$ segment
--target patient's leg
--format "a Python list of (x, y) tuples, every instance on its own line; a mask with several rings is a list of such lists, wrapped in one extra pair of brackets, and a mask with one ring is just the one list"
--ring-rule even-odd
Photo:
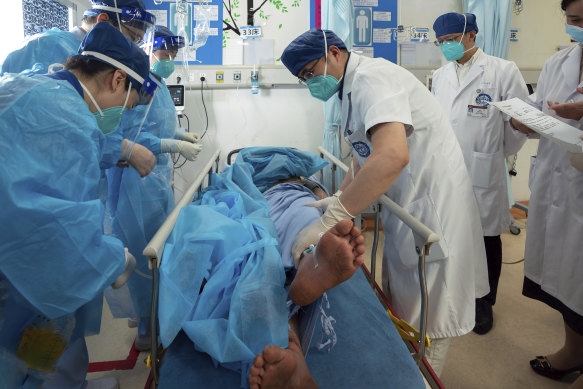
[(263, 353), (256, 356), (254, 363), (250, 370), (249, 381), (251, 389), (310, 389), (317, 388), (317, 385), (311, 376), (303, 354), (298, 336), (299, 332), (297, 320), (297, 315), (290, 319), (289, 343), (287, 350), (276, 346), (268, 346), (263, 349)]
[(365, 250), (363, 237), (360, 230), (354, 226), (352, 220), (343, 220), (321, 237), (315, 251), (318, 266), (315, 267), (314, 255), (310, 252), (300, 261), (296, 275), (290, 287), (289, 294), (291, 299), (296, 305), (303, 306), (310, 304), (328, 290), (350, 278), (363, 263), (363, 255)]

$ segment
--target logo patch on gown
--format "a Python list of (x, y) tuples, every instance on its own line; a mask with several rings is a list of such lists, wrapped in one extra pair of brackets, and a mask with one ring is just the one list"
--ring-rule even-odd
[(360, 142), (354, 142), (352, 145), (355, 151), (362, 157), (368, 157), (370, 154), (370, 149), (366, 143), (362, 142), (358, 141)]
[(491, 101), (492, 101), (492, 97), (489, 95), (485, 93), (479, 93), (475, 99), (476, 105), (483, 106), (488, 106)]

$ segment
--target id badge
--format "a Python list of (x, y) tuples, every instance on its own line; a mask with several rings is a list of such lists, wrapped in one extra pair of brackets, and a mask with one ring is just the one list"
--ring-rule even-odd
[(468, 105), (467, 112), (467, 116), (471, 117), (486, 118), (488, 117), (488, 106)]

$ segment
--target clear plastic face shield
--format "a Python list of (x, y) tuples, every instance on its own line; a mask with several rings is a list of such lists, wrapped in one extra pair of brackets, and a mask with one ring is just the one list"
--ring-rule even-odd
[(185, 41), (184, 37), (178, 36), (160, 36), (154, 39), (153, 48), (150, 58), (151, 68), (151, 72), (162, 78), (169, 78), (174, 71), (174, 61), (179, 55), (183, 55), (182, 52), (185, 46)]
[(117, 0), (113, 0), (116, 6), (112, 7), (103, 5), (95, 5), (91, 8), (115, 13), (116, 17), (115, 21), (117, 22), (120, 30), (125, 36), (143, 49), (148, 55), (151, 53), (154, 36), (154, 32), (156, 20), (154, 15), (144, 10), (133, 8), (124, 7), (120, 8), (117, 7)]

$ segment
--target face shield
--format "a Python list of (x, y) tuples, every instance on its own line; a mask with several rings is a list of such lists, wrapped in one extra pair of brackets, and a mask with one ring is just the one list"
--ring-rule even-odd
[(138, 105), (149, 105), (153, 99), (154, 96), (157, 89), (161, 84), (152, 74), (148, 74), (145, 79), (132, 69), (117, 60), (106, 55), (105, 54), (93, 51), (83, 51), (79, 55), (92, 57), (108, 64), (127, 73), (128, 76), (133, 87), (138, 93)]
[(154, 38), (155, 22), (156, 20), (154, 15), (144, 10), (126, 7), (119, 8), (102, 5), (93, 5), (93, 9), (101, 10), (109, 14), (114, 13), (116, 18), (112, 19), (118, 23), (120, 31), (128, 38), (139, 46), (149, 55), (151, 52)]

